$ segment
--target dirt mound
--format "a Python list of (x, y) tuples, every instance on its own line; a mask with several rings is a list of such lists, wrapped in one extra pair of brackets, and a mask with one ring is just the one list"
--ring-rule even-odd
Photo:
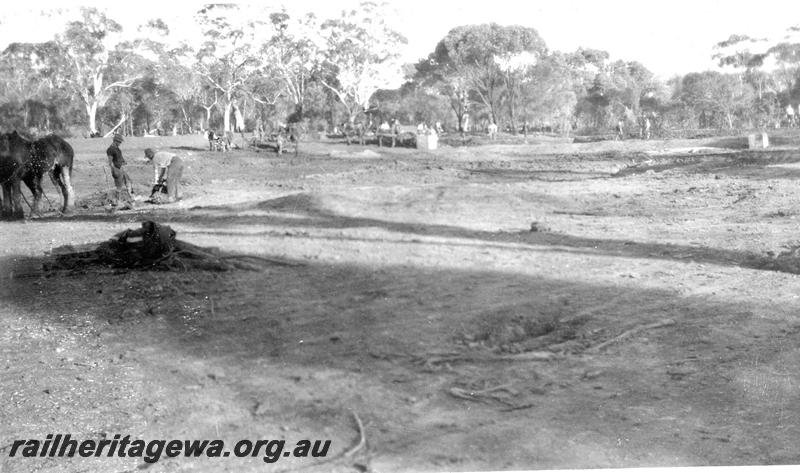
[(478, 345), (503, 353), (519, 353), (534, 350), (555, 348), (561, 350), (567, 347), (561, 346), (566, 342), (574, 341), (575, 346), (581, 345), (576, 339), (581, 337), (579, 330), (586, 321), (585, 317), (568, 317), (569, 306), (567, 301), (556, 301), (544, 306), (538, 306), (530, 303), (505, 308), (483, 315), (477, 323), (478, 327), (474, 332), (458, 337), (462, 343), (473, 346)]
[(440, 136), (439, 140), (439, 144), (453, 147), (468, 146), (476, 146), (484, 143), (479, 138), (472, 136), (466, 136), (462, 138), (459, 134), (453, 134), (451, 135)]
[(611, 134), (605, 134), (601, 135), (574, 136), (573, 140), (574, 143), (589, 143), (605, 141), (611, 141), (615, 139), (615, 135)]
[(594, 156), (601, 160), (616, 161), (628, 162), (634, 165), (652, 160), (652, 156), (644, 152), (630, 151), (610, 150), (595, 154)]
[(765, 270), (776, 271), (794, 274), (800, 274), (800, 242), (794, 244), (785, 246), (786, 250), (778, 254), (771, 257), (753, 257), (747, 262), (746, 266)]
[(257, 205), (258, 209), (289, 213), (302, 213), (304, 214), (319, 213), (321, 204), (318, 198), (306, 193), (298, 193), (262, 202)]
[(107, 191), (100, 191), (78, 200), (76, 206), (81, 208), (88, 209), (101, 208), (111, 206), (115, 201), (115, 191), (111, 190)]
[[(89, 209), (106, 208), (114, 205), (116, 198), (116, 190), (114, 189), (98, 191), (86, 197), (77, 200), (76, 205), (79, 208)], [(138, 184), (133, 184), (133, 194), (134, 200), (138, 196), (148, 196), (153, 188)]]

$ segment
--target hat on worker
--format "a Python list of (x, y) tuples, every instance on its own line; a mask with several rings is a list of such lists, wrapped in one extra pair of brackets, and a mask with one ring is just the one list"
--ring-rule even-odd
[(152, 159), (154, 156), (154, 150), (151, 148), (146, 148), (144, 151), (145, 157), (149, 158), (147, 159)]
[(122, 135), (118, 134), (115, 134), (113, 139), (113, 143), (121, 143), (124, 141)]

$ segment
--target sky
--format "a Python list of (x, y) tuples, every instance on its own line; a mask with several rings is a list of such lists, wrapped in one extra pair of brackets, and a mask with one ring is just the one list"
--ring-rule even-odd
[[(413, 62), (428, 55), (451, 28), (461, 25), (494, 22), (507, 25), (516, 24), (535, 28), (551, 50), (574, 51), (580, 46), (609, 51), (613, 59), (636, 60), (664, 79), (680, 74), (714, 68), (713, 46), (735, 33), (778, 40), (790, 26), (800, 25), (800, 0), (721, 1), (715, 0), (552, 0), (548, 1), (528, 0), (449, 1), (443, 0), (387, 0), (386, 17), (409, 41), (400, 48), (404, 62)], [(63, 30), (63, 26), (77, 6), (94, 6), (105, 10), (129, 31), (152, 18), (161, 18), (176, 32), (183, 31), (202, 2), (194, 1), (159, 2), (154, 0), (101, 2), (29, 0), (4, 5), (0, 14), (0, 48), (13, 41), (44, 41)], [(340, 9), (357, 4), (356, 0), (294, 0), (285, 2), (297, 10), (315, 12), (319, 17), (334, 16)], [(43, 16), (41, 11), (63, 8), (57, 15)], [(261, 0), (253, 3), (279, 5), (279, 1)]]

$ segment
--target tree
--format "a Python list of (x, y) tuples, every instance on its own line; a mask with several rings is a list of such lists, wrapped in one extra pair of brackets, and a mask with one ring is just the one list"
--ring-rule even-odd
[(423, 122), (431, 124), (441, 122), (447, 129), (447, 123), (453, 121), (447, 119), (451, 116), (449, 100), (435, 91), (431, 91), (413, 82), (407, 82), (398, 89), (388, 90), (380, 90), (373, 96), (373, 100), (382, 120), (389, 122), (395, 117), (403, 123), (418, 123)]
[(381, 18), (378, 5), (370, 2), (364, 2), (355, 10), (342, 12), (339, 18), (325, 21), (322, 25), (322, 32), (326, 41), (325, 56), (319, 81), (336, 96), (345, 109), (349, 123), (353, 123), (357, 114), (369, 111), (370, 98), (377, 90), (390, 86), (400, 75), (399, 56), (397, 45), (407, 41), (404, 37), (389, 27)]
[(206, 40), (197, 54), (197, 61), (194, 66), (196, 71), (202, 76), (216, 93), (223, 112), (223, 131), (231, 131), (231, 115), (235, 104), (246, 92), (246, 84), (253, 74), (259, 69), (258, 50), (262, 41), (255, 21), (250, 18), (258, 18), (261, 12), (255, 13), (247, 7), (234, 4), (212, 4), (204, 7), (198, 13), (197, 19), (202, 28)]
[(731, 66), (735, 68), (756, 68), (763, 65), (766, 54), (762, 52), (758, 53), (751, 50), (752, 46), (758, 47), (760, 43), (762, 44), (767, 40), (754, 38), (746, 35), (733, 34), (726, 40), (717, 43), (714, 47), (714, 53), (711, 58), (717, 59), (720, 66)]
[(542, 58), (536, 65), (531, 67), (528, 72), (530, 79), (523, 82), (520, 92), (522, 114), (527, 122), (531, 120), (538, 123), (542, 126), (548, 126), (560, 130), (562, 134), (568, 133), (570, 126), (570, 118), (574, 115), (577, 103), (577, 95), (575, 91), (576, 71), (571, 68), (567, 56), (559, 53), (553, 53)]
[(139, 41), (146, 46), (149, 58), (148, 73), (155, 82), (153, 98), (161, 98), (165, 96), (170, 99), (162, 102), (162, 106), (168, 107), (173, 118), (173, 129), (178, 123), (183, 131), (192, 130), (194, 126), (195, 113), (199, 111), (203, 93), (202, 89), (206, 81), (192, 67), (196, 53), (193, 49), (184, 42), (174, 40), (170, 34), (169, 26), (161, 19), (153, 19), (139, 28), (139, 34), (143, 37)]
[[(765, 88), (771, 79), (769, 75), (760, 71), (770, 53), (764, 51), (766, 39), (759, 39), (744, 35), (733, 34), (728, 39), (715, 44), (712, 58), (717, 59), (719, 66), (732, 68), (736, 74), (742, 74), (741, 78), (750, 82), (755, 88), (760, 99), (765, 91)], [(753, 48), (762, 51), (753, 52)]]
[(524, 75), (526, 67), (534, 63), (547, 52), (545, 44), (534, 28), (518, 26), (503, 26), (493, 23), (489, 24), (460, 26), (451, 30), (437, 46), (429, 61), (434, 68), (439, 69), (442, 77), (449, 76), (449, 82), (455, 86), (451, 90), (463, 97), (465, 88), (476, 95), (489, 111), (492, 121), (497, 122), (499, 105), (502, 93), (510, 94), (508, 100), (512, 122), (517, 99), (518, 86)]
[(207, 130), (211, 129), (212, 110), (219, 105), (218, 97), (218, 93), (217, 89), (205, 83), (200, 89), (197, 96), (197, 99), (200, 106), (205, 112), (205, 123), (203, 128)]
[(52, 42), (44, 43), (11, 43), (0, 55), (0, 94), (8, 103), (12, 107), (18, 107), (22, 109), (23, 117), (19, 125), (26, 128), (34, 121), (41, 128), (49, 129), (52, 109), (45, 104), (52, 96), (52, 92), (57, 88), (51, 79), (51, 72), (48, 66), (48, 58), (57, 51), (56, 45)]
[(203, 93), (203, 87), (204, 83), (203, 78), (198, 75), (190, 68), (180, 65), (176, 65), (160, 75), (160, 80), (164, 87), (168, 88), (175, 98), (175, 105), (181, 117), (182, 128), (186, 131), (190, 131), (195, 129), (195, 124), (196, 112), (202, 107)]
[(321, 49), (322, 39), (319, 35), (319, 26), (313, 14), (308, 14), (303, 17), (295, 19), (284, 12), (277, 12), (270, 15), (270, 25), (274, 31), (273, 35), (261, 50), (262, 60), (268, 70), (266, 75), (279, 78), (287, 95), (293, 101), (298, 118), (302, 118), (307, 91), (313, 75), (319, 68), (322, 62), (323, 53)]
[[(456, 116), (457, 128), (462, 134), (469, 130), (470, 105), (469, 92), (466, 78), (458, 74), (454, 66), (446, 62), (439, 62), (434, 58), (439, 55), (435, 51), (428, 59), (420, 61), (415, 67), (417, 72), (413, 80), (430, 90), (436, 90), (441, 95), (448, 98), (450, 107)], [(444, 44), (440, 42), (436, 50), (444, 49)]]
[(634, 115), (638, 117), (641, 113), (641, 101), (644, 96), (657, 88), (657, 84), (652, 73), (643, 65), (636, 61), (629, 61), (627, 62), (617, 61), (612, 68), (615, 84), (620, 93), (620, 100), (623, 106)]
[(729, 66), (745, 81), (752, 85), (756, 94), (753, 117), (763, 124), (776, 119), (780, 114), (779, 97), (783, 97), (784, 106), (791, 102), (791, 90), (797, 80), (800, 67), (800, 28), (792, 27), (787, 30), (786, 34), (779, 43), (771, 45), (766, 39), (758, 39), (743, 35), (731, 35), (727, 40), (717, 43), (713, 57), (719, 61), (720, 66)]
[(792, 93), (800, 88), (800, 26), (795, 26), (787, 29), (787, 34), (780, 43), (774, 45), (767, 50), (768, 58), (772, 60), (776, 66), (772, 76), (776, 84), (777, 92), (785, 96), (784, 105), (789, 102), (800, 102), (800, 94)]
[(741, 81), (736, 75), (718, 73), (713, 71), (708, 71), (701, 73), (689, 73), (682, 79), (680, 100), (695, 111), (695, 113), (702, 116), (700, 121), (702, 127), (708, 116), (720, 115), (731, 130), (734, 126), (734, 121), (737, 116), (742, 116), (752, 105), (754, 94), (753, 88), (748, 84)]
[(98, 132), (96, 119), (98, 107), (103, 106), (117, 89), (128, 87), (140, 76), (136, 71), (138, 59), (131, 43), (122, 41), (121, 37), (122, 27), (103, 13), (94, 8), (81, 8), (82, 20), (68, 23), (66, 31), (56, 39), (60, 53), (50, 57), (54, 67), (72, 92), (80, 98), (86, 110), (90, 131), (93, 135)]
[(536, 31), (532, 28), (516, 26), (504, 27), (501, 47), (494, 59), (502, 74), (504, 88), (503, 95), (509, 114), (510, 124), (513, 132), (516, 133), (517, 127), (517, 109), (521, 107), (522, 93), (522, 88), (533, 80), (530, 70), (541, 61), (547, 52), (545, 44)]

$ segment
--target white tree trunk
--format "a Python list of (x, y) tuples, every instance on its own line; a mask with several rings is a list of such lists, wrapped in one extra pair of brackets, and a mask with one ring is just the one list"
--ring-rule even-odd
[(232, 109), (233, 107), (234, 117), (235, 121), (234, 122), (235, 132), (243, 132), (245, 127), (243, 115), (237, 104), (233, 104)]
[(204, 129), (209, 130), (210, 130), (211, 115), (212, 107), (207, 107), (206, 110), (206, 120)]
[(231, 113), (233, 102), (229, 100), (225, 105), (224, 109), (223, 126), (223, 130), (226, 132), (231, 131)]
[(98, 131), (96, 123), (97, 107), (97, 103), (98, 102), (94, 101), (90, 104), (86, 104), (86, 109), (89, 120), (89, 124), (90, 132), (93, 134), (97, 133)]

